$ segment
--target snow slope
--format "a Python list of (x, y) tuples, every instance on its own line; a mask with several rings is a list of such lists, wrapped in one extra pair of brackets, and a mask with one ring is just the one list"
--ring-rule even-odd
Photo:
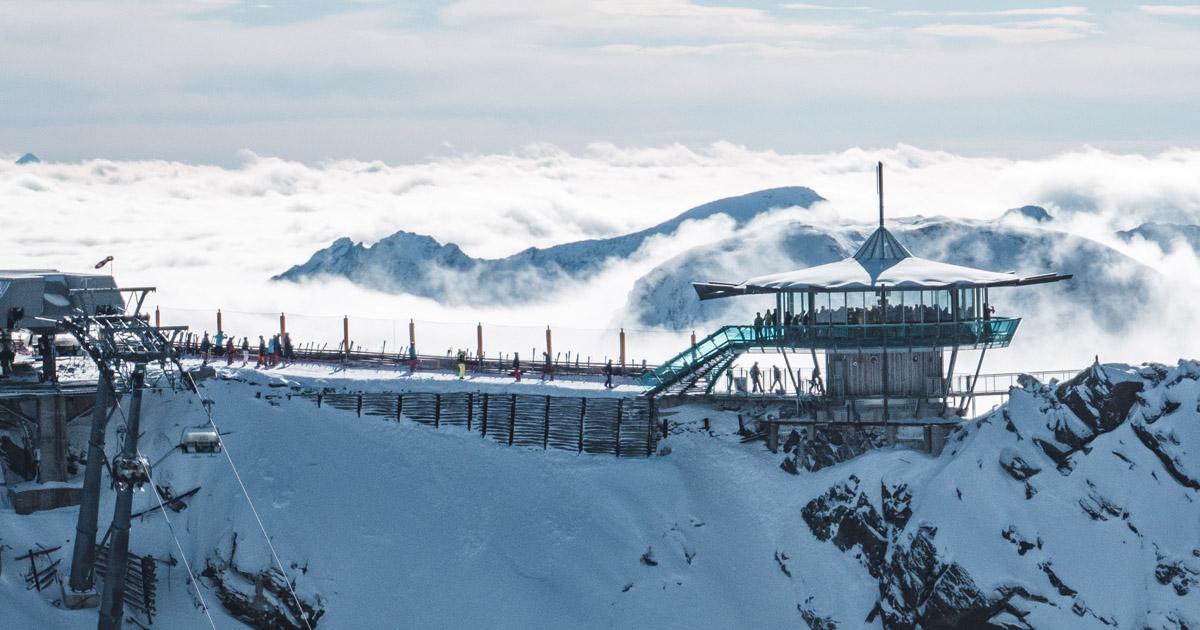
[[(327, 612), (318, 627), (661, 628), (922, 627), (1193, 628), (1200, 618), (1200, 467), (1195, 464), (1200, 442), (1200, 363), (1175, 366), (1096, 366), (1068, 384), (1053, 387), (1027, 379), (1006, 405), (961, 428), (938, 459), (905, 449), (876, 449), (849, 461), (793, 475), (780, 469), (794, 454), (770, 454), (760, 443), (740, 444), (733, 415), (697, 405), (677, 409), (659, 457), (626, 459), (504, 447), (465, 432), (366, 418), (288, 397), (289, 386), (355, 386), (354, 379), (330, 383), (323, 375), (233, 370), (201, 385), (283, 561), (308, 569), (291, 571), (302, 597), (320, 599)], [(201, 485), (189, 508), (171, 517), (194, 566), (228, 550), (232, 532), (238, 532), (238, 564), (247, 569), (265, 568), (270, 560), (223, 458), (185, 458), (176, 452), (155, 467), (155, 479), (179, 492)], [(93, 628), (96, 613), (60, 611), (48, 603), (56, 596), (24, 591), (10, 552), (0, 576), (0, 611), (18, 627)], [(202, 422), (202, 406), (192, 397), (167, 391), (147, 393), (143, 450), (155, 460), (169, 450), (184, 426)], [(70, 542), (73, 532), (73, 508), (21, 517), (0, 508), (0, 534), (13, 549)], [(161, 589), (159, 628), (207, 628), (177, 566)], [(160, 514), (134, 522), (133, 550), (178, 556)], [(218, 628), (240, 626), (216, 609)], [(153, 504), (144, 492), (135, 498), (135, 511)], [(105, 494), (101, 523), (107, 523), (112, 496)]]

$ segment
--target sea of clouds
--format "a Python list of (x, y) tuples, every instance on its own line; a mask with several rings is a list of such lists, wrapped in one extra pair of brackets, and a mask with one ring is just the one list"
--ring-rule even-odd
[[(510, 154), (464, 155), (411, 164), (347, 161), (307, 164), (245, 152), (237, 168), (163, 161), (108, 161), (14, 165), (16, 154), (0, 155), (0, 207), (4, 207), (0, 267), (88, 270), (102, 257), (114, 255), (113, 270), (122, 284), (158, 286), (150, 304), (198, 328), (211, 328), (211, 312), (220, 307), (245, 329), (238, 334), (265, 332), (279, 312), (340, 338), (340, 316), (350, 314), (364, 345), (404, 343), (409, 318), (438, 333), (436, 343), (473, 347), (474, 322), (484, 322), (502, 342), (520, 348), (536, 345), (545, 326), (593, 332), (608, 344), (611, 330), (633, 323), (621, 310), (634, 281), (653, 267), (691, 247), (728, 236), (733, 225), (722, 217), (684, 227), (675, 235), (653, 239), (631, 260), (616, 262), (596, 278), (577, 284), (549, 284), (543, 301), (510, 309), (484, 303), (450, 307), (424, 299), (366, 291), (338, 279), (276, 284), (268, 279), (344, 235), (367, 244), (400, 230), (431, 235), (441, 241), (457, 243), (472, 257), (501, 257), (528, 247), (618, 235), (650, 226), (707, 201), (777, 186), (807, 185), (829, 200), (810, 209), (781, 210), (745, 229), (774, 221), (800, 220), (818, 224), (867, 224), (876, 221), (874, 162), (885, 162), (887, 210), (891, 217), (918, 215), (990, 219), (1017, 205), (1047, 206), (1062, 229), (1108, 244), (1163, 274), (1153, 304), (1129, 304), (1130, 316), (1146, 320), (1145, 335), (1114, 337), (1092, 324), (1062, 334), (1061, 351), (1037, 359), (1043, 368), (1062, 367), (1098, 353), (1108, 360), (1172, 359), (1200, 355), (1200, 343), (1187, 334), (1200, 309), (1200, 267), (1191, 248), (1121, 242), (1113, 233), (1148, 221), (1200, 224), (1200, 150), (1178, 149), (1155, 155), (1124, 155), (1086, 148), (1039, 159), (964, 156), (906, 146), (821, 154), (785, 154), (720, 143), (702, 149), (675, 145), (638, 149), (598, 143), (577, 154), (538, 144)], [(688, 331), (638, 331), (649, 360), (660, 359)], [(582, 331), (575, 351), (602, 354), (610, 348), (589, 348)], [(1054, 308), (1084, 308), (1088, 305), (1054, 304)]]

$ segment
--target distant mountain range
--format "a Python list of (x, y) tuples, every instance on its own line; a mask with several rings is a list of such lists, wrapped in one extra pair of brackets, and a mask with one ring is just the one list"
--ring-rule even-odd
[[(344, 237), (274, 279), (295, 281), (324, 276), (341, 276), (372, 289), (423, 296), (452, 304), (481, 299), (507, 304), (535, 301), (564, 281), (586, 280), (614, 261), (628, 259), (652, 236), (673, 234), (684, 222), (725, 214), (737, 224), (728, 237), (705, 242), (654, 267), (632, 285), (623, 311), (641, 325), (680, 329), (727, 321), (749, 321), (757, 310), (771, 307), (771, 300), (761, 296), (699, 302), (690, 283), (697, 281), (739, 282), (756, 275), (823, 264), (850, 256), (869, 233), (869, 229), (844, 225), (818, 226), (795, 222), (750, 229), (751, 220), (777, 207), (808, 207), (824, 198), (807, 187), (788, 187), (761, 191), (701, 205), (655, 226), (631, 234), (530, 249), (499, 259), (475, 259), (453, 244), (443, 244), (426, 235), (400, 231), (369, 247)], [(1029, 274), (1053, 271), (1074, 274), (1074, 280), (1051, 288), (997, 292), (993, 302), (1001, 309), (1030, 311), (1046, 299), (1066, 326), (1070, 317), (1086, 316), (1113, 330), (1130, 324), (1126, 304), (1147, 300), (1158, 273), (1105, 245), (1054, 228), (1053, 217), (1041, 206), (1025, 206), (1007, 211), (993, 220), (969, 220), (940, 217), (889, 220), (889, 229), (918, 256), (980, 268)], [(1143, 235), (1174, 238), (1185, 226), (1158, 229), (1142, 226)], [(1075, 312), (1063, 306), (1071, 304), (1086, 312)]]
[(756, 217), (776, 208), (807, 207), (824, 199), (810, 189), (803, 187), (786, 187), (761, 191), (711, 202), (691, 209), (665, 222), (637, 232), (610, 238), (579, 241), (546, 248), (530, 248), (504, 258), (494, 259), (472, 258), (454, 244), (443, 244), (429, 236), (400, 231), (368, 247), (344, 237), (317, 252), (306, 262), (277, 275), (273, 279), (294, 281), (321, 276), (340, 276), (367, 287), (383, 291), (424, 296), (448, 303), (460, 303), (485, 297), (500, 303), (516, 303), (533, 300), (543, 295), (546, 287), (559, 281), (585, 279), (601, 271), (612, 260), (630, 258), (650, 237), (673, 234), (685, 221), (707, 219), (717, 215), (729, 216), (739, 230)]
[(1134, 229), (1118, 232), (1118, 236), (1124, 240), (1131, 241), (1137, 236), (1156, 244), (1165, 252), (1169, 252), (1181, 243), (1191, 247), (1193, 251), (1200, 252), (1200, 226), (1192, 225), (1155, 223), (1146, 223)]

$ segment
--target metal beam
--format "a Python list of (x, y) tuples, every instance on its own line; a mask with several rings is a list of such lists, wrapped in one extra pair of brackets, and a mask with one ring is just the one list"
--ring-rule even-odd
[[(111, 540), (98, 626), (98, 630), (120, 630), (122, 626), (126, 575), (128, 564), (129, 537), (134, 483), (119, 483), (111, 531)], [(145, 364), (136, 364), (131, 381), (132, 391), (125, 438), (121, 457), (129, 461), (138, 457), (137, 445), (140, 428), (140, 411), (145, 369)]]
[(92, 410), (92, 419), (82, 496), (77, 522), (69, 584), (72, 591), (79, 592), (90, 591), (94, 585), (94, 555), (100, 494), (101, 473), (103, 469), (105, 434), (108, 419), (109, 391), (111, 384), (106, 368), (101, 367), (101, 374), (97, 384), (95, 403)]

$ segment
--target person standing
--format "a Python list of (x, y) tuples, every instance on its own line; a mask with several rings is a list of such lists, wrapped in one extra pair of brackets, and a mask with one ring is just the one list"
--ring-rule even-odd
[(772, 367), (772, 372), (773, 380), (771, 386), (771, 390), (781, 394), (784, 393), (784, 386), (782, 380), (782, 376), (781, 369), (776, 365)]
[(752, 393), (762, 393), (763, 391), (761, 376), (761, 370), (757, 361), (752, 366), (750, 370), (750, 375), (752, 382)]
[(267, 366), (267, 343), (262, 335), (259, 335), (258, 342), (258, 359), (256, 364), (256, 368), (265, 367)]
[(514, 353), (513, 363), (512, 365), (513, 369), (511, 375), (515, 378), (515, 382), (520, 382), (522, 377), (521, 367), (520, 364), (519, 353)]
[(285, 332), (282, 339), (283, 347), (283, 356), (285, 361), (289, 364), (294, 361), (294, 347), (290, 337), (290, 333)]
[(613, 383), (613, 373), (614, 371), (612, 361), (610, 358), (604, 367), (603, 372), (605, 379), (604, 385), (606, 389), (612, 389), (615, 387)]
[(241, 343), (242, 359), (242, 366), (244, 367), (248, 362), (248, 358), (250, 354), (250, 347), (248, 337), (244, 337)]
[(457, 354), (458, 380), (465, 380), (465, 375), (467, 362), (466, 353), (464, 350), (459, 350)]
[(232, 364), (236, 350), (235, 346), (234, 337), (231, 336), (227, 339), (225, 348), (226, 358), (226, 365), (229, 366)]
[(8, 377), (12, 374), (15, 357), (15, 353), (10, 335), (5, 331), (0, 331), (0, 377)]
[(756, 312), (756, 316), (753, 323), (755, 335), (756, 339), (761, 337), (764, 320), (761, 312)]
[(815, 392), (821, 395), (825, 395), (825, 390), (821, 375), (819, 365), (814, 365), (811, 381), (810, 390), (810, 394)]
[(212, 343), (206, 330), (200, 343), (200, 348), (201, 356), (204, 365), (207, 365), (210, 355)]
[(543, 382), (547, 380), (554, 381), (552, 360), (548, 352), (543, 351), (543, 366), (541, 380)]

